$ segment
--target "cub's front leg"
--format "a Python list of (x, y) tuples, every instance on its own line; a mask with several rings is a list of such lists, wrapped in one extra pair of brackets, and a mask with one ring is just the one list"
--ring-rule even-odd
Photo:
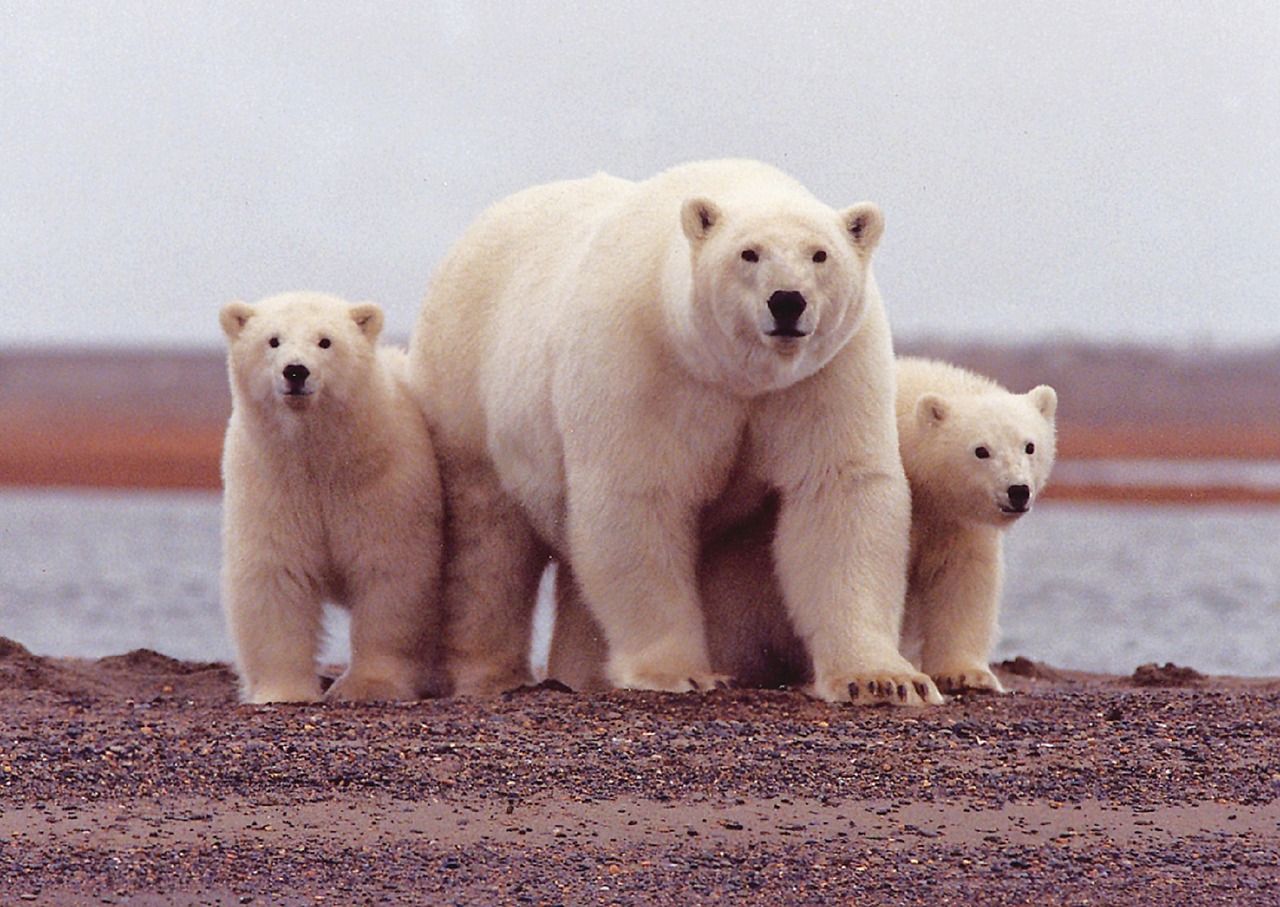
[(485, 696), (510, 690), (533, 682), (529, 662), (532, 619), (540, 577), (548, 560), (518, 504), (505, 492), (493, 468), (483, 460), (454, 454), (446, 448), (442, 456), (442, 476), (446, 498), (446, 560), (441, 598), (446, 621), (446, 659), (455, 695)]
[(237, 649), (242, 698), (249, 703), (308, 702), (321, 700), (321, 686), (314, 662), (319, 651), (322, 628), (322, 606), (311, 579), (287, 568), (232, 550), (223, 568), (224, 606), (230, 631)]
[(997, 528), (957, 529), (944, 538), (931, 541), (944, 544), (944, 549), (918, 552), (912, 571), (907, 597), (907, 623), (919, 633), (921, 645), (921, 667), (945, 693), (955, 694), (970, 690), (1004, 693), (1005, 689), (989, 667), (990, 652), (997, 634), (998, 610), (1003, 572), (1001, 542)]

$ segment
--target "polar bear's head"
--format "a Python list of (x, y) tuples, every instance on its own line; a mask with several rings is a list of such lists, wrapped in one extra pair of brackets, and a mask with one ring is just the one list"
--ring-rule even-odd
[(914, 410), (915, 430), (903, 433), (903, 461), (915, 495), (922, 495), (954, 519), (1005, 526), (1029, 511), (1047, 482), (1055, 457), (1055, 419), (1057, 396), (1053, 388), (1042, 384), (1024, 395), (1002, 391), (977, 394), (924, 393), (919, 397)]
[(219, 320), (228, 341), (229, 374), (235, 398), (239, 403), (298, 415), (332, 403), (350, 404), (361, 391), (375, 363), (375, 345), (383, 323), (383, 313), (375, 303), (349, 304), (341, 299), (323, 294), (295, 292), (269, 297), (257, 303), (231, 302), (222, 309)]
[(817, 371), (849, 341), (865, 318), (868, 294), (875, 292), (870, 276), (870, 260), (883, 232), (883, 216), (876, 204), (863, 203), (838, 211), (801, 196), (726, 199), (722, 202), (699, 196), (684, 200), (680, 220), (692, 252), (692, 317), (699, 335), (723, 361), (734, 362), (741, 390), (762, 392), (784, 387)]

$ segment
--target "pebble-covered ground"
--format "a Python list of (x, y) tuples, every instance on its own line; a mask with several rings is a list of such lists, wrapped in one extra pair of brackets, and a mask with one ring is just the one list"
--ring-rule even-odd
[(973, 697), (922, 710), (831, 707), (794, 692), (744, 690), (684, 695), (621, 692), (588, 696), (543, 687), (488, 700), (404, 704), (247, 707), (235, 704), (234, 677), (226, 665), (179, 662), (145, 651), (94, 661), (44, 659), (0, 639), (0, 890), (4, 904), (678, 904), (1133, 905), (1280, 904), (1280, 682), (1205, 678), (1185, 668), (1146, 666), (1121, 679), (1056, 671), (1021, 659), (999, 667), (1012, 695)]

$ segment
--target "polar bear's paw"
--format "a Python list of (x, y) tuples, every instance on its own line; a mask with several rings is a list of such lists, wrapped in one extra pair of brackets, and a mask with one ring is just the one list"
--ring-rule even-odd
[(326, 700), (374, 702), (411, 701), (420, 698), (412, 683), (383, 677), (356, 675), (349, 672), (338, 679), (325, 693)]
[(690, 692), (704, 692), (733, 688), (735, 684), (730, 676), (705, 672), (682, 672), (676, 673), (632, 670), (618, 673), (613, 680), (614, 686), (625, 689), (661, 691), (681, 693)]
[(244, 701), (251, 704), (288, 703), (298, 703), (317, 702), (322, 699), (320, 678), (312, 676), (289, 680), (280, 680), (269, 682), (262, 681), (255, 683), (245, 692)]
[(884, 704), (905, 706), (941, 705), (945, 700), (930, 677), (914, 671), (886, 671), (882, 673), (869, 673), (864, 675), (833, 677), (814, 683), (807, 691), (810, 695), (828, 702), (850, 702), (861, 705), (877, 705)]
[(940, 691), (949, 695), (957, 695), (967, 692), (1002, 694), (1007, 692), (997, 677), (986, 666), (972, 666), (933, 672), (932, 676)]

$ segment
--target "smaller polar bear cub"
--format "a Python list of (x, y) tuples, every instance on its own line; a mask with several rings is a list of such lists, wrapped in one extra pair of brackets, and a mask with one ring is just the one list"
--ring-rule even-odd
[(897, 414), (902, 458), (912, 491), (911, 556), (903, 635), (904, 652), (947, 693), (979, 688), (1003, 693), (1003, 687), (987, 665), (996, 636), (1003, 575), (1002, 532), (1030, 510), (1047, 482), (1055, 457), (1055, 415), (1058, 397), (1052, 387), (1041, 385), (1025, 394), (1014, 394), (989, 379), (945, 363), (905, 357), (898, 364)]
[(315, 662), (321, 644), (323, 603), (338, 604), (351, 612), (351, 664), (326, 694), (330, 698), (358, 700), (414, 699), (437, 690), (439, 616), (437, 604), (442, 534), (442, 492), (424, 416), (402, 386), (403, 352), (375, 346), (384, 318), (374, 303), (351, 305), (333, 296), (287, 292), (252, 305), (236, 301), (224, 307), (219, 318), (226, 337), (233, 408), (224, 445), (223, 605), (237, 652), (243, 699), (253, 702), (320, 700), (321, 688)]

